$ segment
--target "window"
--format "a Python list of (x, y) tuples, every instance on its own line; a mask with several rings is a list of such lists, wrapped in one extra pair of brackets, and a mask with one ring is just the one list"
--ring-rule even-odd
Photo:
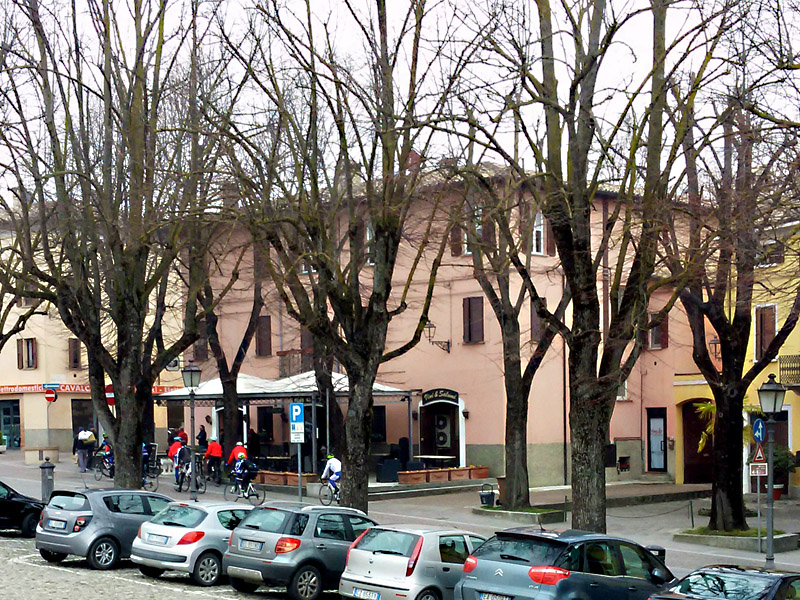
[(303, 534), (308, 523), (309, 519), (309, 514), (296, 514), (293, 522), (289, 529), (288, 534), (293, 535), (299, 536)]
[(1, 484), (0, 485), (0, 499), (4, 499), (7, 498), (10, 494), (10, 492), (8, 488)]
[(617, 390), (617, 394), (616, 399), (618, 401), (623, 401), (627, 400), (627, 379), (621, 383)]
[(620, 575), (613, 547), (609, 543), (603, 542), (591, 542), (584, 545), (584, 572), (600, 575), (612, 576), (616, 576)]
[[(545, 320), (540, 317), (536, 310), (534, 302), (531, 300), (531, 342), (538, 343), (542, 338), (545, 332)], [(547, 302), (546, 298), (541, 298), (546, 308), (547, 306)]]
[(457, 257), (463, 255), (464, 240), (465, 238), (463, 229), (458, 225), (453, 225), (453, 226), (450, 232), (450, 242), (451, 256)]
[(208, 341), (206, 325), (204, 320), (201, 320), (198, 324), (198, 329), (199, 339), (194, 343), (193, 350), (193, 355), (194, 361), (198, 363), (208, 360)]
[(761, 360), (766, 353), (766, 351), (775, 336), (777, 316), (777, 306), (773, 304), (769, 305), (757, 306), (755, 310), (755, 360)]
[(463, 338), (464, 343), (476, 343), (484, 341), (483, 314), (483, 297), (468, 297), (463, 299), (463, 323), (464, 325)]
[(460, 535), (450, 535), (446, 536), (440, 536), (439, 541), (439, 548), (441, 561), (445, 563), (459, 564), (463, 565), (469, 555), (469, 552), (464, 537)]
[(350, 523), (353, 533), (354, 539), (358, 537), (368, 529), (372, 527), (375, 524), (371, 521), (362, 517), (352, 515), (348, 515), (347, 517)]
[(375, 553), (388, 552), (399, 552), (405, 557), (410, 557), (416, 544), (420, 536), (411, 533), (377, 528), (371, 528), (361, 539), (357, 547), (358, 549)]
[(467, 535), (471, 543), (473, 550), (477, 548), (485, 542), (485, 539), (475, 536), (471, 535)]
[(542, 212), (540, 210), (535, 214), (532, 232), (532, 253), (541, 255), (545, 254), (545, 233), (544, 218)]
[[(662, 322), (658, 325), (652, 327), (648, 332), (647, 345), (649, 350), (654, 350), (667, 349), (669, 340), (668, 329), (668, 316), (665, 316)], [(650, 319), (654, 318), (656, 314), (651, 314)]]
[(225, 510), (217, 512), (217, 516), (218, 520), (225, 529), (232, 530), (238, 526), (247, 514), (247, 510)]
[(82, 368), (81, 363), (81, 344), (79, 340), (75, 338), (70, 338), (68, 341), (68, 359), (69, 369), (75, 370), (79, 370)]
[(143, 496), (136, 494), (121, 494), (119, 495), (108, 496), (103, 499), (106, 506), (110, 512), (114, 513), (143, 515), (147, 514), (143, 500)]
[(270, 533), (278, 533), (283, 531), (284, 524), (289, 514), (285, 511), (262, 508), (263, 509), (253, 509), (244, 520), (247, 527)]
[(169, 500), (165, 498), (157, 496), (148, 496), (147, 498), (150, 506), (151, 512), (154, 515), (161, 512), (163, 510), (170, 504)]
[(316, 524), (315, 537), (320, 538), (346, 541), (347, 538), (343, 515), (325, 514), (319, 516)]
[[(181, 505), (175, 505), (169, 506), (168, 502), (159, 503), (157, 497), (151, 497), (150, 502), (154, 512), (159, 513), (150, 521), (155, 524), (163, 524), (167, 522), (176, 526), (191, 528), (195, 527), (201, 523), (208, 514), (204, 511), (193, 507)], [(155, 511), (160, 506), (161, 510)], [(156, 500), (155, 504), (152, 500)]]
[(17, 355), (18, 369), (37, 369), (37, 346), (35, 338), (17, 339)]
[(263, 315), (258, 317), (256, 333), (256, 356), (267, 356), (271, 355), (271, 317), (267, 315)]
[(647, 553), (641, 549), (626, 543), (619, 543), (619, 547), (626, 576), (650, 581), (652, 577), (652, 573), (657, 567), (657, 565), (651, 556), (647, 556)]
[(470, 239), (470, 233), (466, 230), (462, 230), (463, 234), (463, 245), (466, 249), (464, 253), (466, 255), (471, 255), (474, 250), (474, 244), (483, 240), (484, 235), (483, 210), (481, 207), (477, 207), (467, 218), (470, 220), (474, 231), (474, 241)]
[(775, 241), (770, 241), (762, 244), (761, 251), (758, 261), (757, 267), (766, 267), (784, 263), (785, 259), (785, 249), (783, 244)]
[(373, 416), (372, 439), (373, 443), (382, 443), (386, 441), (386, 406), (381, 406), (373, 405)]

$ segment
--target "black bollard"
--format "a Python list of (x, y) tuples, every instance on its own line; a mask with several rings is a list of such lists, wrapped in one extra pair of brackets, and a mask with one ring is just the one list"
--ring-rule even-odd
[(50, 462), (50, 457), (45, 457), (45, 462), (40, 465), (41, 473), (41, 497), (44, 502), (48, 502), (51, 495), (54, 489), (54, 473), (55, 465)]

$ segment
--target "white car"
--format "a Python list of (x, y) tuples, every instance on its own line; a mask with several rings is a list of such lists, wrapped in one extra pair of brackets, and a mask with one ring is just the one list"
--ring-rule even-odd
[(473, 550), (485, 541), (483, 537), (467, 531), (447, 529), (422, 528), (415, 526), (381, 526), (370, 528), (355, 541), (349, 550), (346, 566), (339, 583), (340, 596), (365, 600), (452, 600), (455, 586), (461, 576), (464, 563)]
[(210, 586), (217, 583), (222, 572), (222, 557), (228, 545), (232, 531), (244, 518), (253, 507), (229, 503), (208, 504), (172, 502), (151, 520), (141, 525), (131, 551), (131, 559), (145, 576), (158, 577), (166, 570), (188, 572), (195, 582), (202, 586)]

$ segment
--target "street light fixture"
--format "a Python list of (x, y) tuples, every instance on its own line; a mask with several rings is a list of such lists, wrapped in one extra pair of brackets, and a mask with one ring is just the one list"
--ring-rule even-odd
[(190, 454), (191, 475), (190, 486), (190, 497), (193, 501), (197, 502), (197, 479), (195, 459), (196, 452), (195, 423), (195, 392), (200, 383), (201, 375), (201, 369), (190, 360), (188, 364), (181, 370), (184, 386), (189, 389), (190, 407), (190, 433), (191, 437)]
[(781, 384), (775, 381), (775, 374), (770, 374), (767, 381), (758, 389), (759, 402), (762, 411), (767, 417), (767, 460), (768, 464), (767, 517), (766, 569), (771, 569), (775, 568), (773, 547), (774, 531), (774, 499), (773, 495), (774, 483), (774, 416), (782, 410), (786, 390)]

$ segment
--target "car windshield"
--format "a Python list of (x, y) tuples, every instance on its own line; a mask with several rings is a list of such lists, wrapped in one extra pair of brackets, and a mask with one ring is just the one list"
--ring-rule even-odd
[(283, 531), (284, 524), (289, 514), (288, 512), (273, 509), (263, 508), (259, 509), (257, 508), (250, 512), (240, 525), (242, 527), (258, 530), (271, 533), (278, 533)]
[(82, 510), (88, 508), (88, 505), (86, 496), (79, 494), (57, 492), (52, 495), (47, 508), (66, 510)]
[(392, 530), (372, 528), (367, 531), (356, 546), (359, 550), (368, 551), (378, 554), (389, 554), (407, 557), (410, 557), (419, 537), (415, 534)]
[(760, 600), (775, 583), (775, 578), (768, 575), (760, 575), (753, 573), (745, 573), (701, 571), (690, 574), (676, 584), (670, 591), (688, 595), (699, 598), (724, 598), (734, 600)]
[(533, 565), (552, 565), (565, 548), (565, 543), (542, 538), (499, 535), (488, 540), (475, 550), (473, 555), (477, 558), (499, 561), (523, 562)]
[(205, 517), (207, 513), (196, 508), (184, 505), (169, 505), (157, 514), (151, 521), (151, 523), (167, 526), (183, 527), (188, 528), (196, 527)]

